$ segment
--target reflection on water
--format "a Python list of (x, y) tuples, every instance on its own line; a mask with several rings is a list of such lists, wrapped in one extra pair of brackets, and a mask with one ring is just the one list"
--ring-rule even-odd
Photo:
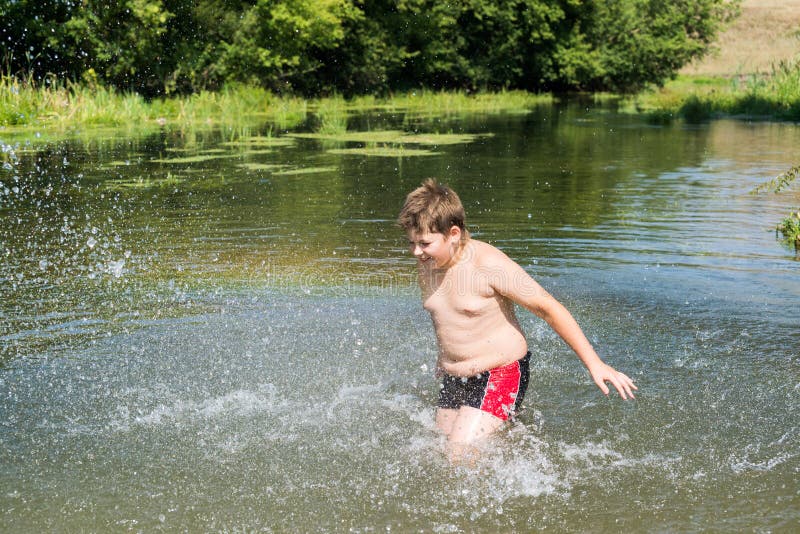
[[(365, 115), (356, 121), (391, 129), (482, 134), (469, 142), (432, 147), (440, 155), (392, 158), (330, 152), (359, 144), (302, 138), (236, 143), (209, 134), (187, 140), (170, 136), (31, 146), (4, 144), (0, 191), (0, 480), (1, 530), (140, 530), (458, 531), (602, 530), (791, 530), (798, 525), (798, 437), (797, 260), (773, 235), (774, 224), (800, 202), (795, 194), (751, 195), (753, 187), (791, 166), (800, 138), (796, 125), (721, 121), (698, 126), (653, 127), (603, 109), (547, 106), (524, 116), (479, 116), (427, 123)], [(605, 358), (635, 377), (641, 389), (636, 403), (603, 398), (562, 342), (530, 313), (521, 316), (534, 355), (531, 386), (520, 421), (488, 444), (478, 466), (449, 467), (433, 425), (435, 340), (413, 283), (413, 264), (393, 220), (406, 192), (431, 174), (451, 184), (462, 195), (474, 235), (499, 245), (569, 306)]]

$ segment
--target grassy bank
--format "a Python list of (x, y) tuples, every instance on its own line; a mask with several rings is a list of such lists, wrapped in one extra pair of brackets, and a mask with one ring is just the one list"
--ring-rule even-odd
[(179, 98), (165, 98), (148, 101), (134, 93), (125, 93), (97, 85), (52, 82), (47, 84), (37, 84), (31, 81), (5, 76), (0, 81), (0, 126), (6, 131), (23, 132), (27, 129), (63, 131), (78, 128), (107, 127), (138, 130), (168, 126), (182, 128), (203, 128), (230, 125), (255, 125), (267, 119), (288, 127), (304, 120), (309, 105), (307, 101), (297, 98), (279, 98), (262, 89), (251, 87), (226, 88), (218, 92), (203, 92)]
[(681, 69), (677, 79), (666, 84), (664, 88), (639, 95), (630, 101), (630, 109), (646, 113), (655, 121), (682, 118), (695, 121), (724, 116), (800, 121), (800, 29), (800, 0), (742, 0), (741, 14), (718, 36), (709, 53)]
[[(123, 93), (100, 86), (66, 83), (37, 84), (4, 75), (0, 80), (0, 133), (49, 130), (58, 131), (103, 127), (138, 130), (163, 127), (186, 129), (217, 127), (241, 128), (254, 127), (268, 120), (283, 130), (305, 122), (310, 112), (317, 116), (322, 131), (335, 132), (345, 130), (347, 113), (373, 109), (412, 111), (416, 115), (443, 116), (462, 113), (523, 110), (539, 103), (551, 101), (553, 97), (511, 91), (492, 94), (468, 94), (461, 92), (412, 92), (385, 99), (361, 97), (346, 101), (338, 97), (309, 100), (274, 95), (260, 88), (239, 86), (185, 96), (147, 100), (134, 93)], [(696, 121), (726, 116), (773, 120), (800, 121), (800, 61), (776, 65), (770, 73), (727, 78), (719, 76), (682, 75), (664, 87), (629, 97), (624, 102), (623, 111), (645, 115), (654, 122), (664, 122), (679, 118)]]
[(193, 129), (213, 127), (244, 128), (270, 122), (283, 130), (303, 123), (311, 112), (318, 118), (320, 129), (331, 133), (345, 131), (347, 113), (372, 109), (411, 111), (418, 115), (443, 116), (459, 113), (522, 110), (553, 98), (517, 91), (511, 91), (492, 94), (468, 95), (462, 92), (419, 91), (384, 99), (366, 96), (346, 101), (339, 97), (308, 100), (292, 97), (281, 97), (259, 88), (246, 86), (229, 87), (217, 92), (203, 92), (186, 96), (156, 99), (149, 101), (134, 93), (124, 93), (100, 86), (68, 83), (37, 84), (31, 81), (5, 76), (0, 79), (0, 133), (48, 130), (59, 131), (97, 127), (107, 127), (138, 130), (163, 127)]
[(652, 122), (661, 122), (679, 118), (694, 122), (723, 117), (730, 117), (754, 119), (800, 121), (800, 61), (779, 63), (769, 73), (737, 76), (730, 78), (719, 76), (682, 75), (664, 86), (629, 98), (626, 102), (628, 111), (645, 114)]

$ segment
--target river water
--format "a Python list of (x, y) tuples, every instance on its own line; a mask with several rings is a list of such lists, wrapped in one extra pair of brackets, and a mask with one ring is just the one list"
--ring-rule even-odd
[[(775, 238), (774, 225), (800, 204), (797, 192), (752, 194), (754, 188), (797, 164), (800, 128), (794, 124), (721, 120), (700, 124), (653, 125), (599, 105), (546, 105), (524, 113), (431, 117), (370, 113), (350, 118), (349, 129), (474, 135), (462, 138), (440, 136), (384, 156), (357, 152), (365, 143), (294, 136), (266, 125), (244, 137), (223, 131), (122, 136), (117, 133), (85, 133), (47, 142), (3, 136), (0, 211), (0, 531), (458, 532), (713, 531), (791, 532), (800, 528), (800, 265), (794, 250)], [(537, 317), (519, 312), (533, 354), (531, 386), (520, 418), (483, 447), (475, 466), (451, 466), (434, 427), (436, 340), (415, 286), (413, 260), (394, 221), (405, 194), (432, 175), (459, 191), (473, 235), (503, 249), (571, 310), (604, 359), (633, 377), (640, 388), (635, 402), (603, 397), (569, 349)]]

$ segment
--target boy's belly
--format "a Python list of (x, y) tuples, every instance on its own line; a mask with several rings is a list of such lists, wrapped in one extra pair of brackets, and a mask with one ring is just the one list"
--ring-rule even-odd
[(526, 340), (519, 328), (505, 320), (499, 325), (486, 325), (474, 324), (456, 329), (453, 324), (446, 328), (440, 328), (441, 324), (436, 326), (439, 348), (439, 356), (438, 365), (441, 370), (450, 375), (467, 377), (476, 375), (485, 371), (509, 364), (522, 358), (528, 350)]

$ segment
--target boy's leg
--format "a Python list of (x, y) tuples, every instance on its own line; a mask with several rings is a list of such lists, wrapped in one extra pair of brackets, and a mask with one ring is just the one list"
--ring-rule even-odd
[(475, 442), (487, 437), (503, 425), (503, 421), (495, 416), (472, 407), (463, 406), (458, 409), (439, 409), (437, 413), (437, 426), (447, 437), (446, 452), (449, 459), (453, 464), (464, 464), (473, 466), (479, 455), (479, 450), (474, 446)]
[(444, 408), (437, 408), (436, 417), (435, 421), (437, 429), (449, 439), (453, 426), (458, 414), (458, 409)]
[(467, 406), (463, 406), (456, 410), (450, 410), (456, 412), (455, 416), (452, 420), (449, 433), (447, 433), (448, 441), (452, 443), (457, 443), (468, 444), (486, 437), (492, 434), (504, 424), (504, 421), (497, 417), (479, 409)]

